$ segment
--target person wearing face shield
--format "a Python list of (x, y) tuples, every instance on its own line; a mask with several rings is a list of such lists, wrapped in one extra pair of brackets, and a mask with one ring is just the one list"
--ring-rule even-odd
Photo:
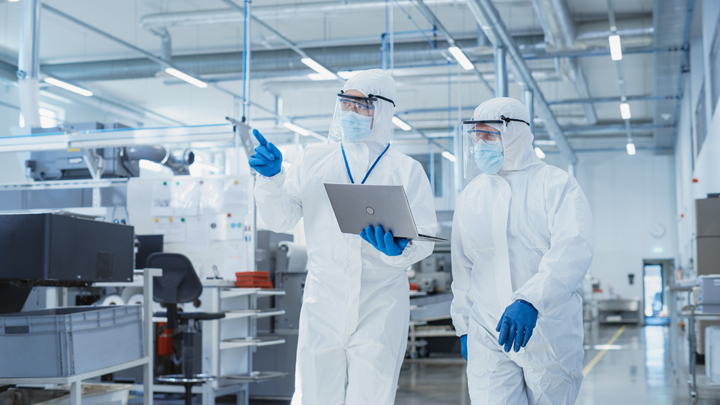
[(466, 359), (469, 392), (472, 404), (574, 404), (582, 381), (583, 341), (582, 301), (576, 291), (589, 268), (593, 255), (593, 220), (586, 197), (575, 179), (564, 171), (544, 163), (534, 153), (527, 108), (518, 101), (510, 98), (496, 98), (484, 102), (476, 109), (472, 120), (464, 122), (464, 152), (466, 177), (473, 179), (458, 198), (454, 215), (452, 241), (453, 301), (451, 307), (452, 319)]
[(428, 178), (420, 164), (390, 146), (396, 89), (394, 80), (382, 70), (370, 70), (358, 74), (346, 82), (337, 99), (335, 113), (329, 133), (330, 143), (307, 145), (297, 161), (288, 169), (281, 167), (282, 155), (276, 147), (256, 133), (261, 144), (250, 159), (250, 165), (258, 171), (255, 192), (259, 214), (270, 229), (276, 232), (289, 232), (303, 217), (308, 254), (308, 271), (300, 317), (295, 390), (291, 405), (360, 404), (390, 404), (394, 402), (400, 368), (406, 351), (409, 319), (409, 284), (404, 269), (432, 254), (433, 243), (394, 238), (391, 231), (376, 223), (362, 231), (360, 236), (341, 233), (323, 183), (344, 183), (404, 186), (419, 233), (434, 235), (437, 226), (432, 193)]

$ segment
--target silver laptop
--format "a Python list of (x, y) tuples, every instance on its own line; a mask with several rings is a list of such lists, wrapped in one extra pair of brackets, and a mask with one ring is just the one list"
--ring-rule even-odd
[(392, 231), (394, 237), (403, 238), (419, 241), (446, 242), (446, 239), (419, 234), (416, 227), (404, 188), (400, 185), (368, 185), (323, 183), (333, 208), (339, 227), (343, 233), (358, 234), (369, 225), (376, 226), (381, 224), (386, 231)]

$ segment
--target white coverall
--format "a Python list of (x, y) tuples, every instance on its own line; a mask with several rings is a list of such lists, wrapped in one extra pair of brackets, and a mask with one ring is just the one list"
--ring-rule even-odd
[[(339, 143), (309, 145), (289, 170), (268, 178), (258, 175), (255, 188), (258, 210), (263, 220), (273, 232), (288, 232), (304, 217), (308, 258), (308, 272), (300, 318), (295, 390), (291, 405), (370, 404), (374, 405), (393, 404), (401, 365), (406, 351), (409, 316), (409, 284), (404, 269), (431, 254), (434, 244), (426, 242), (410, 242), (400, 256), (390, 257), (380, 252), (359, 236), (341, 233), (323, 183), (350, 183)], [(403, 185), (406, 192), (419, 233), (434, 235), (437, 226), (432, 191), (426, 174), (418, 162), (390, 147), (370, 174), (365, 184), (376, 185)], [(379, 101), (376, 106), (372, 133), (365, 141), (355, 143), (344, 141), (348, 164), (357, 184), (390, 141), (394, 109), (391, 103)], [(366, 95), (372, 94), (394, 99), (396, 91), (394, 79), (382, 71), (371, 70), (356, 75), (345, 83), (344, 90), (355, 89)]]
[[(510, 122), (503, 135), (504, 161), (500, 171), (494, 175), (480, 174), (468, 185), (458, 199), (454, 216), (452, 239), (453, 302), (450, 310), (458, 337), (467, 334), (468, 384), (472, 404), (547, 404), (566, 405), (575, 403), (582, 380), (583, 338), (582, 300), (576, 292), (591, 263), (593, 254), (593, 221), (587, 200), (576, 180), (561, 169), (548, 165), (535, 156), (532, 144), (534, 137), (525, 123)], [(539, 313), (537, 325), (528, 344), (518, 352), (505, 353), (498, 343), (497, 325), (506, 307), (519, 298), (531, 303)], [(482, 104), (475, 111), (473, 120), (498, 120), (501, 115), (530, 122), (527, 110), (518, 100), (497, 97)]]

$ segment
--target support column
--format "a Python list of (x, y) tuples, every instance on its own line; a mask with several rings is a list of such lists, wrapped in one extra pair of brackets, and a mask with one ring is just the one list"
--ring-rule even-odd
[(283, 114), (283, 99), (281, 94), (276, 94), (274, 95), (275, 99), (275, 107), (276, 121), (276, 125), (279, 127), (283, 125), (283, 123), (281, 118)]
[(250, 93), (250, 72), (251, 50), (251, 4), (251, 0), (244, 0), (244, 36), (243, 59), (243, 112), (241, 120), (246, 123), (249, 121), (249, 107), (250, 103), (249, 101)]
[(507, 60), (507, 49), (503, 46), (495, 46), (495, 72), (496, 76), (495, 85), (495, 97), (508, 97), (508, 83)]
[(532, 90), (526, 88), (524, 91), (524, 101), (529, 113), (530, 122), (529, 120), (530, 127), (530, 131), (534, 134), (535, 125), (534, 122), (534, 95)]
[(17, 75), (19, 86), (21, 112), (25, 121), (25, 125), (31, 128), (40, 127), (39, 102), (39, 30), (40, 10), (41, 0), (23, 0), (21, 4), (21, 27)]

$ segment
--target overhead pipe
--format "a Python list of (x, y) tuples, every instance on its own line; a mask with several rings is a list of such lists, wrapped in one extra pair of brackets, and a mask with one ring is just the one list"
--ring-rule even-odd
[(163, 28), (157, 28), (149, 31), (161, 38), (161, 59), (167, 62), (171, 62), (172, 56), (172, 42), (171, 37), (167, 29)]
[[(157, 64), (163, 61), (153, 55), (154, 59), (148, 58), (145, 51), (140, 50), (146, 58), (42, 65), (42, 69), (58, 77), (70, 80), (116, 80), (154, 77), (159, 70)], [(327, 68), (336, 70), (355, 70), (356, 67), (379, 66), (381, 57), (376, 45), (363, 45), (337, 48), (328, 53), (328, 48), (315, 48), (305, 50), (309, 55)], [(174, 56), (172, 64), (179, 70), (192, 72), (198, 75), (213, 75), (233, 73), (240, 73), (242, 65), (238, 63), (242, 58), (242, 52)], [(252, 51), (252, 67), (254, 72), (314, 72), (299, 61), (293, 50), (279, 50), (277, 51)], [(426, 42), (396, 44), (394, 50), (396, 66), (411, 64), (425, 63), (429, 60), (446, 61), (442, 54), (443, 50), (429, 48)], [(474, 43), (474, 40), (458, 41), (462, 44)]]
[[(433, 13), (423, 0), (414, 0), (420, 9), (426, 16), (430, 21), (445, 37), (449, 47), (457, 46), (461, 48), (450, 33), (444, 26), (440, 21), (437, 16)], [(492, 93), (494, 90), (484, 78), (482, 72), (480, 72), (476, 65), (473, 62), (473, 69), (483, 85)]]
[[(243, 19), (246, 29), (249, 30), (249, 22), (246, 22), (248, 18), (266, 30), (270, 32), (289, 48), (299, 55), (302, 58), (310, 58), (305, 52), (292, 41), (271, 26), (266, 23), (250, 12), (251, 2), (247, 0), (245, 0), (245, 7), (242, 7), (232, 0), (221, 0), (235, 10), (239, 12), (243, 13)], [(251, 53), (252, 49), (250, 41), (244, 44), (244, 49), (248, 49), (248, 53)], [(249, 32), (244, 33), (249, 36)]]
[[(286, 5), (280, 8), (274, 6), (256, 7), (253, 13), (256, 18), (279, 20), (283, 19), (316, 18), (331, 15), (352, 15), (363, 12), (375, 12), (385, 8), (385, 0), (372, 2), (338, 2), (312, 3), (305, 5)], [(216, 9), (212, 10), (151, 14), (142, 17), (139, 22), (143, 28), (209, 24), (238, 23), (243, 21), (242, 14), (236, 9)], [(457, 6), (457, 0), (424, 0), (427, 4), (435, 6), (440, 5)], [(413, 0), (397, 0), (396, 5), (402, 7), (414, 7)]]
[[(122, 46), (142, 54), (148, 59), (157, 64), (162, 68), (167, 67), (182, 71), (173, 63), (164, 61), (151, 53), (129, 43), (108, 33), (75, 18), (52, 7), (44, 3), (41, 7), (61, 17), (97, 34)], [(216, 83), (209, 83), (210, 86), (232, 97), (241, 97), (241, 96), (220, 86)], [(195, 73), (191, 71), (185, 71), (188, 76), (192, 77)], [(249, 84), (247, 84), (248, 88), (249, 90)], [(246, 102), (248, 101), (244, 98), (243, 98)]]
[[(69, 80), (86, 81), (137, 79), (155, 77), (159, 69), (158, 62), (144, 58), (50, 64), (41, 65), (41, 69), (57, 77)], [(380, 66), (380, 56), (376, 45), (360, 45), (332, 48), (314, 48), (304, 50), (311, 55), (318, 55), (317, 60), (327, 68), (333, 70), (357, 70)], [(174, 56), (172, 64), (182, 71), (190, 71), (200, 76), (240, 73), (241, 69), (242, 51), (221, 53)], [(312, 73), (310, 69), (298, 61), (293, 50), (277, 50), (275, 51), (254, 51), (252, 66), (255, 78), (277, 77)], [(446, 66), (447, 62), (442, 49), (433, 49), (427, 46), (427, 42), (395, 43), (394, 50), (394, 62), (396, 68), (407, 66), (431, 66), (434, 60), (437, 66)], [(522, 55), (527, 60), (552, 59), (558, 57), (585, 57), (608, 56), (609, 50), (600, 49), (572, 50), (550, 53), (534, 50), (530, 45)], [(680, 52), (680, 47), (645, 47), (624, 50), (624, 54), (664, 52)], [(468, 54), (474, 64), (493, 64), (493, 55), (478, 55)], [(460, 47), (472, 47), (476, 39), (456, 40)]]
[(21, 4), (21, 29), (17, 76), (18, 80), (21, 112), (26, 126), (33, 128), (41, 126), (39, 110), (39, 38), (40, 10), (41, 0), (24, 0)]
[[(554, 50), (563, 50), (570, 49), (575, 45), (576, 37), (575, 26), (565, 0), (532, 0), (545, 35), (546, 41)], [(566, 58), (557, 59), (560, 65), (560, 70), (565, 78), (571, 82), (577, 93), (579, 98), (590, 98), (588, 83), (578, 60)], [(598, 121), (596, 110), (592, 104), (587, 103), (582, 105), (585, 113), (588, 125), (593, 125)]]
[(493, 36), (488, 35), (489, 39), (505, 46), (514, 63), (516, 72), (527, 87), (533, 90), (539, 115), (543, 120), (546, 128), (556, 142), (559, 149), (569, 163), (577, 163), (577, 157), (564, 135), (562, 130), (536, 81), (534, 79), (529, 68), (491, 0), (466, 0), (477, 20), (483, 27), (486, 34), (490, 31)]

